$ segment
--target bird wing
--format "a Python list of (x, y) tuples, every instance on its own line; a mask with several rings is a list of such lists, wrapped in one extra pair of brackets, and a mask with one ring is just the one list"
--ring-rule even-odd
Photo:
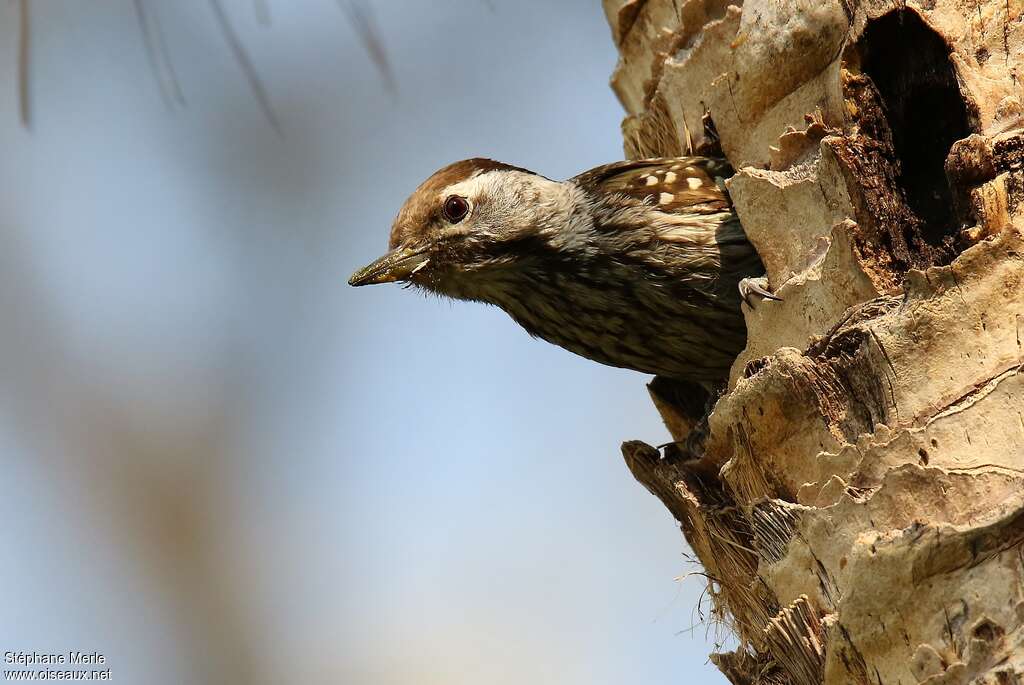
[(740, 277), (763, 274), (764, 270), (756, 251), (747, 239), (725, 188), (725, 179), (732, 175), (732, 169), (724, 159), (691, 156), (687, 157), (648, 159), (614, 163), (593, 169), (570, 180), (583, 190), (597, 197), (619, 195), (651, 207), (655, 213), (639, 224), (630, 216), (617, 215), (601, 228), (631, 234), (640, 252), (648, 254), (649, 264), (674, 265), (677, 277), (684, 273), (689, 288), (710, 296), (713, 301), (729, 307), (739, 307), (739, 296), (736, 283)]
[(724, 180), (732, 175), (732, 169), (724, 159), (690, 156), (674, 158), (660, 158), (618, 162), (598, 167), (570, 179), (575, 184), (598, 195), (618, 193), (655, 206), (667, 213), (684, 212), (690, 214), (712, 214), (731, 210), (731, 203), (724, 187)]

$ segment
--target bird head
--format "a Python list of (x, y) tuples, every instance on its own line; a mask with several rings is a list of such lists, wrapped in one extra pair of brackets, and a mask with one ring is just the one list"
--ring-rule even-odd
[(348, 282), (354, 286), (403, 281), (449, 296), (467, 299), (486, 299), (477, 293), (484, 282), (519, 269), (530, 256), (530, 242), (540, 239), (565, 223), (572, 207), (571, 190), (562, 184), (520, 168), (486, 159), (477, 158), (457, 162), (439, 170), (418, 187), (405, 202), (393, 224), (387, 253), (352, 275)]

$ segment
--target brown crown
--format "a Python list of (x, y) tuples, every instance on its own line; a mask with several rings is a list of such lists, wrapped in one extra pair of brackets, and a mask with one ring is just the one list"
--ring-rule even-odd
[(428, 225), (440, 215), (442, 202), (438, 199), (440, 194), (447, 187), (486, 172), (500, 170), (533, 173), (528, 170), (485, 158), (472, 158), (447, 165), (433, 174), (419, 186), (404, 204), (394, 222), (390, 233), (389, 248), (394, 249)]

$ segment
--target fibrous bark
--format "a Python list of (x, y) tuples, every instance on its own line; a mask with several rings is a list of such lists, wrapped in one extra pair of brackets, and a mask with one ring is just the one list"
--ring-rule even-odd
[(693, 442), (692, 429), (708, 433), (700, 459), (668, 459), (641, 442), (626, 442), (622, 450), (633, 473), (675, 516), (708, 577), (717, 616), (736, 632), (739, 649), (711, 657), (732, 683), (942, 683), (1024, 683), (1024, 355), (1022, 345), (1024, 282), (1024, 2), (1020, 0), (746, 0), (604, 0), (621, 58), (611, 82), (627, 112), (623, 129), (627, 157), (674, 155), (720, 149), (738, 171), (728, 187), (746, 232), (762, 256), (771, 286), (783, 299), (745, 309), (749, 341), (704, 427), (698, 402), (684, 402), (685, 391), (661, 380), (651, 385), (652, 396), (675, 440)]

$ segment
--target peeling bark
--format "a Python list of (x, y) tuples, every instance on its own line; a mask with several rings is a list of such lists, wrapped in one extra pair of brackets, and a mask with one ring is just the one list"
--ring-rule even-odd
[(622, 128), (627, 157), (674, 155), (720, 149), (737, 170), (728, 187), (747, 234), (762, 256), (770, 283), (783, 300), (745, 309), (749, 341), (733, 367), (728, 387), (705, 420), (706, 397), (697, 390), (656, 378), (650, 393), (675, 441), (692, 444), (698, 432), (705, 448), (696, 460), (661, 454), (640, 442), (625, 443), (622, 451), (634, 476), (667, 506), (705, 569), (716, 616), (737, 634), (739, 649), (711, 659), (735, 685), (845, 683), (1024, 684), (1024, 287), (1024, 86), (1024, 2), (1020, 0), (745, 0), (604, 0), (620, 60), (611, 81), (627, 112)]

